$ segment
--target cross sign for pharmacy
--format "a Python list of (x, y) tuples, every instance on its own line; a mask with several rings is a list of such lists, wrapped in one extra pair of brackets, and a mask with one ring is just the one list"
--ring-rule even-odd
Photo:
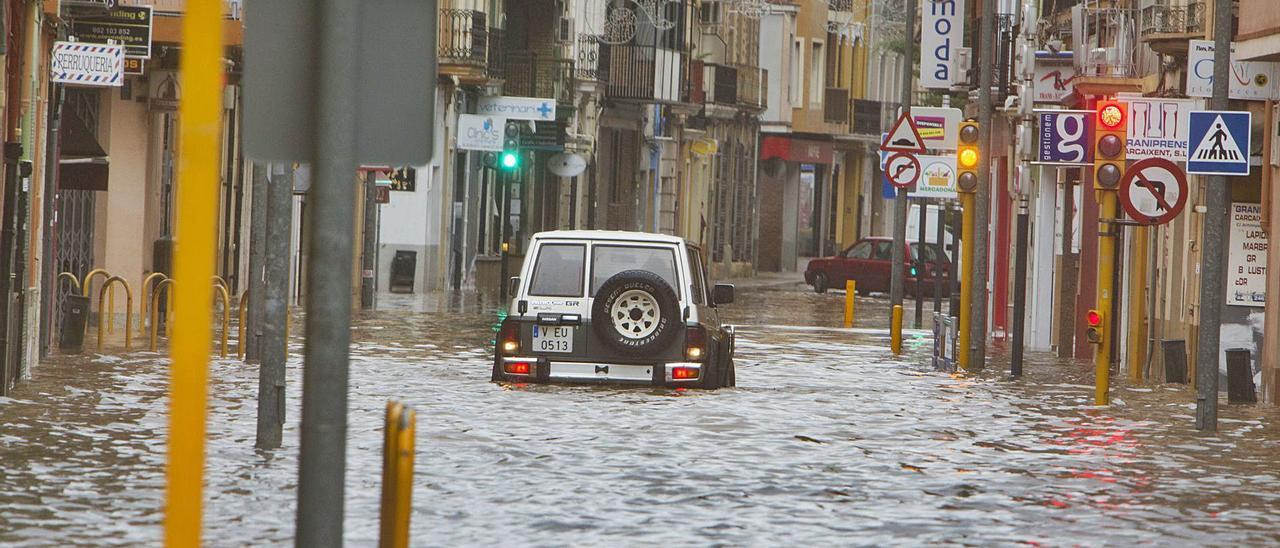
[(1133, 163), (1126, 172), (1120, 186), (1119, 195), (1121, 204), (1130, 217), (1140, 224), (1147, 225), (1157, 225), (1166, 224), (1177, 216), (1185, 206), (1188, 193), (1186, 176), (1174, 162), (1161, 158), (1148, 158)]

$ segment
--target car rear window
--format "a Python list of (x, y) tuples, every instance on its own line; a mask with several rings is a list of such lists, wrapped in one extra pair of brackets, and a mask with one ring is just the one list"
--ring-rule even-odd
[(596, 245), (593, 252), (592, 279), (590, 294), (594, 296), (604, 282), (618, 273), (629, 270), (643, 270), (652, 272), (658, 275), (677, 292), (679, 291), (675, 273), (675, 256), (673, 248), (608, 245)]
[(582, 293), (585, 257), (585, 244), (545, 244), (540, 247), (535, 264), (529, 291), (530, 296), (569, 297), (580, 297)]
[(911, 244), (912, 260), (921, 261), (931, 263), (938, 262), (938, 251), (937, 246), (932, 244), (926, 245), (922, 245), (918, 243)]

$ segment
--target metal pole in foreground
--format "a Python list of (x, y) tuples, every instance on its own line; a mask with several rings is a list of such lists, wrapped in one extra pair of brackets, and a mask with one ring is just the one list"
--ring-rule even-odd
[(358, 64), (359, 3), (346, 0), (317, 0), (316, 98), (314, 109), (315, 130), (313, 179), (308, 216), (310, 236), (306, 302), (306, 340), (302, 400), (296, 545), (308, 547), (340, 546), (343, 540), (344, 492), (348, 383), (353, 247), (356, 158), (356, 127), (354, 115), (357, 79), (349, 76), (349, 68)]
[[(891, 307), (901, 305), (904, 297), (904, 269), (906, 245), (906, 219), (908, 211), (907, 189), (898, 189), (894, 201), (893, 247), (891, 257), (891, 285), (890, 289)], [(916, 0), (907, 0), (903, 60), (904, 65), (901, 100), (903, 115), (909, 116), (913, 90), (915, 58), (914, 27), (917, 8)]]
[(500, 208), (500, 270), (499, 289), (500, 301), (501, 305), (506, 305), (509, 272), (508, 255), (510, 234), (508, 228), (510, 212), (511, 175), (500, 173), (498, 179), (501, 186), (502, 202)]
[(1026, 307), (1026, 286), (1028, 254), (1029, 219), (1028, 204), (1026, 198), (1020, 197), (1018, 200), (1017, 229), (1015, 253), (1014, 306), (1012, 332), (1012, 353), (1010, 369), (1011, 376), (1020, 377), (1023, 371), (1024, 341)]
[(165, 542), (168, 546), (198, 546), (201, 541), (209, 356), (212, 328), (212, 304), (207, 283), (214, 273), (214, 250), (216, 245), (219, 139), (221, 132), (223, 85), (221, 3), (189, 2), (183, 22), (184, 61), (181, 68), (181, 86), (185, 91), (180, 104), (181, 127), (179, 181), (176, 206), (181, 215), (176, 217), (181, 240), (174, 249), (174, 277), (191, 281), (175, 287), (176, 315), (170, 347), (171, 371), (166, 479)]
[(993, 73), (996, 62), (994, 55), (994, 28), (996, 2), (983, 2), (980, 31), (979, 80), (979, 145), (982, 149), (977, 172), (977, 186), (972, 217), (975, 228), (973, 232), (973, 261), (965, 264), (970, 273), (971, 311), (969, 347), (960, 350), (969, 353), (968, 370), (977, 372), (985, 367), (987, 326), (988, 239), (990, 234), (991, 172), (993, 113), (991, 94)]
[(361, 291), (361, 310), (370, 310), (374, 308), (376, 294), (375, 281), (375, 273), (377, 254), (377, 211), (378, 205), (376, 199), (377, 190), (375, 173), (371, 171), (365, 173), (363, 221), (361, 255), (362, 284)]
[(247, 324), (243, 330), (246, 339), (238, 342), (244, 349), (244, 358), (246, 362), (252, 363), (260, 360), (260, 339), (263, 327), (262, 318), (263, 305), (265, 298), (265, 286), (264, 267), (267, 241), (268, 179), (268, 167), (266, 163), (254, 162), (252, 166), (251, 191), (249, 277), (249, 282), (247, 287), (249, 303), (245, 320)]
[[(1225, 259), (1223, 251), (1226, 247), (1225, 228), (1228, 215), (1230, 189), (1226, 176), (1208, 176), (1203, 232), (1202, 274), (1200, 292), (1200, 317), (1195, 367), (1197, 389), (1196, 428), (1202, 431), (1217, 431), (1217, 421), (1221, 308), (1223, 303), (1223, 266)], [(1225, 110), (1228, 105), (1228, 85), (1232, 2), (1221, 0), (1215, 2), (1213, 35), (1215, 44), (1213, 94), (1210, 104), (1212, 110)]]
[[(946, 232), (947, 214), (947, 210), (940, 201), (937, 211), (936, 235), (937, 247), (936, 252), (942, 255), (937, 257), (939, 265), (944, 264), (942, 260), (946, 254), (946, 242), (945, 238)], [(943, 287), (947, 280), (949, 274), (945, 276), (941, 268), (935, 268), (934, 273), (934, 313), (941, 313), (942, 307)], [(956, 261), (952, 260), (950, 269), (954, 270)], [(950, 291), (950, 286), (948, 283), (947, 288), (949, 297)]]
[(256, 447), (263, 450), (278, 449), (282, 443), (285, 404), (289, 273), (289, 254), (292, 219), (292, 170), (285, 165), (275, 164), (266, 189), (262, 208), (266, 210), (264, 264), (260, 295), (263, 310), (259, 314), (260, 322), (257, 327), (263, 334), (258, 348), (260, 359), (259, 390)]
[(925, 250), (928, 246), (926, 241), (928, 220), (927, 215), (929, 207), (927, 199), (919, 199), (920, 213), (918, 232), (918, 250), (917, 255), (918, 263), (914, 261), (917, 271), (915, 276), (916, 280), (915, 305), (915, 316), (914, 320), (916, 329), (923, 329), (923, 302), (926, 297), (922, 282), (926, 279), (925, 265), (929, 263)]

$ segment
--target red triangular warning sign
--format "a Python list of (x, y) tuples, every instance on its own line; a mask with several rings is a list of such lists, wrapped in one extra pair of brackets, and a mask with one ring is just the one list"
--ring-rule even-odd
[(880, 150), (887, 152), (901, 152), (921, 154), (927, 152), (913, 118), (904, 111), (899, 117), (881, 145)]

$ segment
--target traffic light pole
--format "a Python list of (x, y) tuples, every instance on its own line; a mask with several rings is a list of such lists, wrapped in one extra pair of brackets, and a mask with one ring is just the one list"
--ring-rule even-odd
[(1025, 342), (1026, 289), (1029, 218), (1027, 198), (1020, 196), (1018, 200), (1017, 225), (1017, 232), (1015, 248), (1014, 309), (1012, 332), (1012, 342), (1010, 372), (1012, 377), (1020, 377), (1023, 372), (1023, 362)]
[[(961, 281), (959, 311), (958, 340), (958, 360), (961, 370), (969, 371), (972, 356), (969, 351), (971, 338), (972, 307), (973, 285), (971, 276), (965, 275)], [(971, 274), (974, 254), (973, 242), (975, 225), (973, 212), (974, 208), (975, 194), (971, 192), (958, 192), (961, 205), (962, 224), (961, 241), (961, 258), (960, 265)]]
[(991, 193), (990, 173), (991, 167), (993, 118), (992, 91), (993, 67), (997, 66), (994, 54), (994, 23), (996, 15), (996, 1), (985, 1), (980, 26), (979, 60), (977, 64), (979, 75), (979, 141), (982, 152), (979, 156), (978, 179), (976, 194), (966, 211), (971, 211), (973, 226), (982, 228), (973, 232), (973, 260), (965, 264), (969, 271), (971, 322), (969, 326), (970, 334), (967, 347), (962, 347), (961, 352), (971, 352), (967, 370), (980, 371), (985, 367), (986, 354), (988, 251)]
[[(1217, 431), (1217, 422), (1221, 308), (1224, 300), (1223, 275), (1222, 269), (1225, 259), (1223, 251), (1227, 246), (1225, 232), (1228, 215), (1230, 189), (1226, 177), (1219, 175), (1208, 177), (1203, 232), (1202, 274), (1200, 292), (1200, 317), (1195, 369), (1197, 390), (1196, 427), (1202, 431)], [(1225, 110), (1228, 106), (1228, 89), (1232, 2), (1219, 1), (1215, 3), (1213, 37), (1215, 42), (1213, 93), (1210, 103), (1213, 110)]]
[[(906, 219), (909, 207), (906, 189), (898, 189), (894, 201), (894, 220), (890, 295), (891, 301), (890, 310), (903, 303), (905, 282), (904, 267), (906, 260)], [(903, 83), (901, 100), (903, 116), (910, 116), (912, 98), (915, 58), (915, 43), (911, 38), (915, 31), (914, 26), (917, 8), (916, 0), (906, 0), (905, 34)], [(891, 320), (891, 338), (901, 336), (901, 324)]]
[(1117, 218), (1117, 192), (1113, 190), (1096, 190), (1099, 209), (1100, 231), (1098, 237), (1098, 248), (1097, 309), (1102, 311), (1105, 322), (1095, 354), (1095, 404), (1100, 406), (1109, 405), (1110, 364), (1112, 351), (1114, 347), (1111, 333), (1114, 287), (1116, 233), (1118, 226), (1115, 222)]

